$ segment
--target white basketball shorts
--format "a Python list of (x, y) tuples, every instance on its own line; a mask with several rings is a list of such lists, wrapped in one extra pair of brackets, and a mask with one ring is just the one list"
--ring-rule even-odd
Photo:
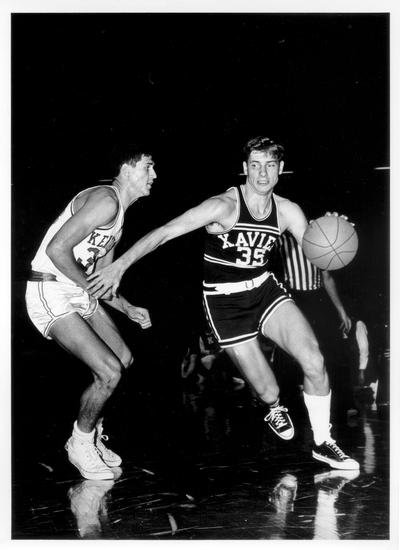
[(68, 283), (56, 281), (28, 281), (26, 292), (26, 303), (28, 315), (35, 326), (46, 339), (52, 339), (48, 334), (51, 327), (57, 320), (66, 316), (72, 313), (77, 313), (85, 319), (93, 315), (97, 309), (98, 305), (98, 300), (93, 298), (85, 291), (81, 287)]

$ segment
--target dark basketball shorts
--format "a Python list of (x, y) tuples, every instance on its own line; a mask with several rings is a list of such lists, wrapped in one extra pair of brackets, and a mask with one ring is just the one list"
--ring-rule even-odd
[[(237, 345), (255, 339), (262, 330), (265, 324), (274, 312), (285, 302), (293, 301), (287, 290), (280, 284), (272, 273), (268, 273), (256, 279), (240, 283), (224, 284), (218, 285), (204, 284), (203, 293), (203, 298), (206, 314), (220, 346), (225, 348)], [(263, 280), (258, 287), (258, 280)]]

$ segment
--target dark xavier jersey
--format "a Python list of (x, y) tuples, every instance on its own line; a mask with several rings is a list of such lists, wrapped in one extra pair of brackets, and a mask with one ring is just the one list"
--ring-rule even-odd
[(229, 230), (218, 233), (207, 233), (205, 245), (204, 262), (204, 278), (206, 283), (238, 282), (254, 278), (265, 272), (269, 260), (270, 252), (281, 233), (279, 223), (277, 207), (275, 196), (272, 194), (269, 211), (262, 219), (255, 218), (251, 213), (247, 205), (243, 192), (243, 186), (234, 187), (237, 197), (237, 213), (236, 222)]

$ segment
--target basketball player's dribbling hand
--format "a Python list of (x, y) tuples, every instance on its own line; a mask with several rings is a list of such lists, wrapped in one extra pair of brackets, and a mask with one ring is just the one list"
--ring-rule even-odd
[(117, 260), (115, 262), (107, 266), (96, 271), (87, 278), (89, 283), (87, 287), (87, 292), (95, 298), (100, 298), (107, 294), (108, 297), (108, 291), (111, 291), (112, 296), (117, 296), (117, 293), (123, 273), (122, 269), (119, 265)]
[[(347, 221), (349, 221), (348, 218), (348, 216), (342, 214), (340, 215), (339, 216), (338, 212), (332, 212), (328, 211), (323, 215), (328, 216), (333, 216), (340, 217)], [(351, 222), (349, 222), (354, 228), (355, 224)]]
[(152, 326), (151, 322), (150, 315), (147, 309), (131, 305), (125, 310), (128, 317), (133, 321), (139, 324), (142, 329), (146, 329)]

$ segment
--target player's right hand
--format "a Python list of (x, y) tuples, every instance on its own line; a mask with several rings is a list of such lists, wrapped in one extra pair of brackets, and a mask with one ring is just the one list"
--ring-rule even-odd
[(123, 271), (117, 260), (111, 264), (94, 272), (94, 273), (88, 276), (87, 280), (89, 283), (87, 287), (87, 292), (92, 296), (96, 298), (100, 298), (105, 295), (107, 295), (110, 290), (113, 297), (117, 297), (117, 293), (123, 273)]

